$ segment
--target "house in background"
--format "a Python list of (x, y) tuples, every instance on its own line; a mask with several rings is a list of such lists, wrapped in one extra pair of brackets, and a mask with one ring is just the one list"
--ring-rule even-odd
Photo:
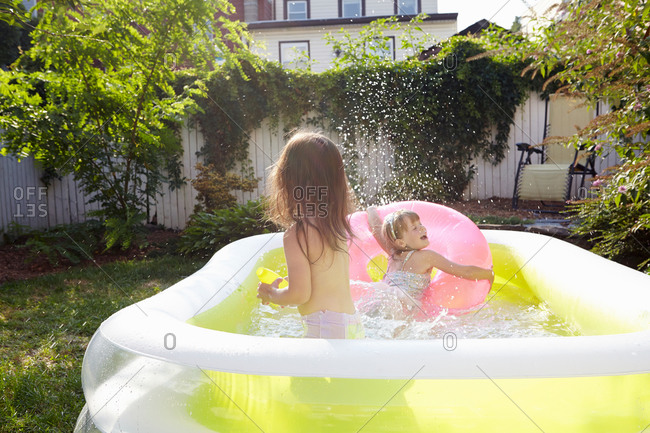
[[(406, 23), (421, 12), (429, 15), (418, 26), (438, 42), (455, 34), (457, 29), (457, 13), (438, 14), (437, 0), (300, 0), (296, 1), (282, 0), (232, 0), (237, 11), (234, 18), (246, 22), (259, 54), (267, 59), (278, 61), (286, 67), (300, 66), (302, 60), (307, 60), (304, 64), (310, 63), (313, 72), (321, 72), (329, 68), (332, 61), (338, 54), (326, 42), (324, 36), (330, 33), (335, 36), (343, 28), (353, 37), (358, 34), (362, 27), (377, 19), (395, 16), (399, 22)], [(385, 31), (387, 49), (384, 55), (395, 60), (400, 60), (414, 54), (401, 49), (399, 43), (399, 31)]]

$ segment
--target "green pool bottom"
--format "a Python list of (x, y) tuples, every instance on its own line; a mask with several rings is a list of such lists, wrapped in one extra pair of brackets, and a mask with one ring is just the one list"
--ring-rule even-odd
[[(641, 432), (650, 425), (650, 374), (593, 377), (490, 379), (490, 372), (477, 365), (477, 369), (486, 379), (418, 379), (416, 370), (411, 380), (356, 379), (261, 376), (210, 371), (206, 374), (210, 377), (190, 396), (187, 407), (192, 418), (214, 432), (345, 432), (349, 431), (380, 432), (541, 432)], [(188, 320), (193, 325), (235, 333), (245, 333), (250, 325), (250, 313), (258, 303), (255, 294), (257, 279), (254, 271), (232, 295), (215, 307)], [(532, 305), (539, 302), (528, 286), (525, 276), (519, 272), (521, 260), (499, 245), (491, 245), (497, 278), (493, 287), (500, 288), (507, 280), (508, 284), (497, 295), (501, 297), (510, 297), (518, 302), (526, 298)], [(279, 249), (269, 252), (259, 259), (255, 267), (264, 266), (286, 276), (283, 251)]]
[(189, 402), (194, 420), (216, 432), (358, 432), (495, 432), (559, 432), (584, 433), (640, 432), (650, 424), (650, 374), (603, 377), (524, 379), (436, 380), (418, 379), (416, 374), (412, 380), (380, 380), (259, 376), (215, 372), (209, 372), (211, 382), (200, 388)]

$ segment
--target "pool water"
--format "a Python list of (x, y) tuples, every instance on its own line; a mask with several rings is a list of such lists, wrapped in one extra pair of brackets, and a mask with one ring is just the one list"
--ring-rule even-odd
[[(579, 332), (556, 316), (545, 303), (538, 300), (529, 291), (517, 286), (496, 281), (483, 306), (464, 314), (453, 315), (443, 311), (437, 316), (424, 321), (400, 317), (396, 318), (390, 311), (367, 308), (367, 299), (356, 302), (357, 310), (361, 313), (367, 339), (423, 339), (460, 338), (514, 338), (539, 337), (578, 336)], [(301, 337), (303, 332), (300, 316), (296, 308), (260, 304), (253, 311), (248, 334), (258, 336), (283, 337)], [(352, 284), (369, 284), (355, 282)]]

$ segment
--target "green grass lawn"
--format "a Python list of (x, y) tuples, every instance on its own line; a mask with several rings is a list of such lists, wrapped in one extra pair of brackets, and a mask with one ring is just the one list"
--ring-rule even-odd
[(10, 282), (0, 286), (0, 379), (2, 398), (0, 402), (0, 432), (72, 432), (77, 417), (84, 404), (80, 375), (84, 351), (91, 337), (102, 321), (121, 308), (153, 295), (198, 270), (206, 261), (170, 255), (153, 259), (108, 264), (97, 267), (76, 268), (65, 272), (23, 281)]

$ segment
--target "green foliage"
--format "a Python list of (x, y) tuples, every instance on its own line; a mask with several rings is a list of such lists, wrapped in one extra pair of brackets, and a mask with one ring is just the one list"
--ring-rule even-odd
[(100, 248), (104, 229), (101, 222), (97, 220), (88, 220), (84, 222), (66, 225), (59, 225), (43, 231), (39, 230), (32, 230), (21, 235), (26, 238), (26, 243), (21, 247), (29, 249), (31, 257), (35, 258), (40, 255), (47, 257), (49, 263), (56, 267), (62, 260), (66, 260), (73, 264), (77, 264), (86, 259), (91, 259)]
[(573, 217), (576, 221), (574, 232), (584, 236), (594, 243), (594, 252), (609, 258), (625, 261), (628, 265), (634, 265), (650, 274), (650, 219), (650, 199), (648, 195), (650, 188), (650, 165), (648, 161), (633, 163), (629, 161), (612, 175), (602, 177), (594, 184), (599, 198), (575, 203), (569, 209), (575, 213)]
[[(211, 72), (205, 80), (206, 92), (195, 99), (200, 109), (192, 118), (197, 122), (205, 141), (201, 153), (205, 157), (206, 165), (212, 165), (215, 171), (223, 176), (228, 171), (234, 169), (237, 163), (246, 162), (248, 155), (249, 133), (260, 126), (263, 120), (270, 119), (272, 126), (277, 126), (279, 119), (283, 119), (287, 129), (298, 126), (306, 113), (312, 108), (315, 99), (310, 100), (310, 96), (318, 86), (313, 86), (317, 76), (303, 71), (294, 71), (284, 70), (277, 62), (265, 62), (261, 60), (255, 64), (242, 60), (239, 70), (235, 65), (225, 64)], [(176, 86), (196, 80), (196, 76), (183, 76), (178, 79)]]
[(260, 201), (250, 201), (244, 205), (237, 205), (229, 208), (216, 210), (212, 212), (198, 212), (193, 214), (189, 224), (182, 234), (179, 244), (179, 252), (186, 254), (196, 254), (204, 256), (211, 256), (219, 249), (235, 240), (254, 235), (278, 231), (277, 227), (265, 219), (263, 206)]
[(579, 202), (572, 207), (578, 221), (576, 232), (590, 236), (596, 242), (595, 251), (608, 257), (636, 256), (639, 266), (646, 266), (650, 257), (649, 242), (650, 222), (648, 216), (650, 205), (650, 185), (649, 181), (650, 148), (648, 141), (650, 128), (650, 9), (645, 1), (631, 0), (616, 2), (603, 2), (593, 0), (562, 3), (558, 12), (564, 18), (544, 28), (538, 36), (529, 40), (500, 35), (492, 40), (508, 49), (510, 54), (532, 62), (525, 72), (546, 77), (545, 88), (584, 99), (591, 104), (600, 101), (611, 106), (566, 142), (578, 147), (593, 148), (599, 155), (615, 151), (623, 161), (620, 165), (610, 168), (609, 173), (597, 180), (596, 198)]
[(436, 176), (426, 173), (417, 172), (412, 174), (398, 174), (382, 186), (377, 198), (381, 202), (388, 203), (406, 200), (416, 200), (440, 202), (454, 199), (449, 192), (447, 188), (438, 180)]
[[(23, 51), (27, 51), (32, 46), (30, 33), (37, 24), (37, 19), (30, 18), (24, 21), (16, 22), (12, 25), (7, 21), (0, 19), (0, 34), (4, 36), (0, 41), (0, 68), (4, 69), (18, 58)], [(23, 5), (19, 3), (16, 10), (22, 17), (25, 12)]]
[(126, 216), (126, 219), (115, 217), (108, 218), (105, 223), (106, 232), (104, 236), (105, 250), (111, 249), (113, 246), (120, 245), (121, 249), (126, 250), (134, 244), (141, 248), (146, 246), (145, 238), (146, 232), (143, 224), (146, 220), (146, 214), (137, 211), (132, 214)]
[[(401, 62), (386, 61), (372, 53), (362, 54), (363, 41), (354, 49), (352, 39), (346, 41), (347, 51), (368, 61), (343, 65), (319, 74), (303, 71), (285, 70), (275, 63), (263, 63), (258, 69), (243, 64), (247, 79), (242, 78), (227, 67), (216, 69), (207, 80), (207, 96), (198, 100), (202, 111), (196, 117), (206, 139), (204, 150), (207, 162), (214, 164), (217, 171), (222, 174), (247, 158), (248, 133), (260, 125), (263, 119), (270, 118), (272, 126), (282, 119), (287, 129), (306, 123), (318, 127), (331, 127), (337, 130), (343, 150), (347, 174), (361, 202), (403, 199), (415, 195), (420, 199), (458, 198), (473, 175), (472, 158), (483, 156), (497, 163), (503, 158), (516, 107), (523, 102), (534, 82), (518, 75), (527, 63), (509, 58), (498, 60), (485, 57), (467, 61), (485, 53), (483, 42), (463, 37), (453, 37), (438, 56), (427, 63), (412, 59)], [(366, 197), (361, 194), (363, 184), (370, 176), (360, 162), (373, 150), (372, 146), (362, 150), (358, 144), (369, 141), (389, 142), (394, 150), (393, 172), (401, 175), (384, 188), (379, 197)], [(367, 34), (372, 39), (381, 34), (378, 26)], [(413, 179), (422, 180), (425, 185), (415, 185)]]
[(259, 179), (255, 179), (251, 177), (245, 177), (231, 173), (222, 174), (211, 164), (206, 166), (198, 162), (196, 167), (199, 172), (196, 178), (192, 180), (192, 185), (198, 192), (196, 200), (199, 202), (195, 207), (194, 211), (199, 212), (206, 211), (210, 212), (217, 209), (230, 207), (236, 205), (237, 201), (236, 197), (230, 192), (233, 190), (239, 190), (249, 192), (253, 191), (257, 186)]
[(512, 33), (516, 33), (520, 31), (521, 31), (522, 26), (521, 23), (521, 18), (522, 17), (516, 16), (511, 26), (510, 31)]
[(334, 71), (360, 65), (373, 66), (392, 63), (394, 59), (390, 55), (390, 38), (384, 34), (387, 32), (396, 33), (395, 49), (400, 48), (411, 55), (410, 60), (416, 60), (419, 53), (435, 43), (430, 34), (424, 32), (419, 26), (427, 14), (420, 14), (405, 24), (399, 22), (395, 16), (375, 20), (361, 29), (358, 34), (352, 35), (343, 28), (335, 34), (328, 33), (324, 36), (327, 43), (336, 55), (332, 64)]
[(3, 0), (0, 4), (0, 22), (5, 23), (11, 26), (28, 21), (30, 17), (28, 13), (23, 5), (21, 0)]
[(20, 224), (14, 221), (9, 223), (5, 232), (3, 232), (3, 241), (8, 244), (17, 243), (22, 239), (26, 239), (27, 235), (33, 230), (30, 226)]
[[(456, 37), (448, 41), (434, 61), (384, 64), (370, 67), (358, 66), (343, 70), (343, 92), (337, 95), (340, 99), (332, 102), (331, 122), (340, 127), (347, 149), (355, 149), (354, 144), (359, 138), (390, 142), (395, 150), (393, 172), (412, 177), (423, 177), (443, 186), (445, 196), (452, 198), (459, 197), (473, 174), (471, 159), (480, 156), (497, 163), (503, 158), (516, 107), (523, 102), (531, 85), (529, 80), (520, 78), (515, 71), (523, 67), (522, 63), (499, 62), (486, 58), (469, 61), (485, 51), (480, 42), (468, 38)], [(359, 171), (357, 161), (361, 155), (348, 154), (350, 172)], [(431, 196), (422, 199), (435, 199)]]
[(199, 108), (194, 98), (203, 93), (201, 80), (177, 88), (173, 88), (174, 71), (191, 67), (198, 71), (209, 70), (219, 56), (231, 69), (238, 70), (238, 57), (247, 58), (241, 39), (244, 33), (240, 25), (226, 19), (234, 7), (224, 0), (182, 0), (175, 2), (148, 0), (136, 3), (123, 0), (100, 0), (91, 2), (83, 1), (78, 9), (70, 9), (67, 4), (49, 3), (38, 4), (44, 13), (36, 31), (32, 32), (34, 44), (11, 69), (0, 73), (0, 125), (6, 145), (2, 151), (20, 156), (32, 155), (48, 169), (62, 174), (73, 173), (93, 202), (99, 202), (103, 218), (127, 220), (152, 202), (163, 181), (171, 174), (178, 185), (178, 159), (182, 152), (178, 132), (184, 118)]

